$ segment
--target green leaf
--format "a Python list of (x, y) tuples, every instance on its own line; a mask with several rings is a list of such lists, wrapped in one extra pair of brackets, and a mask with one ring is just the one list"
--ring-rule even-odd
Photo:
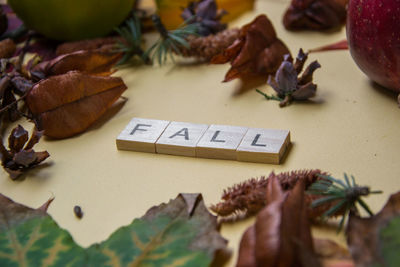
[(216, 217), (210, 214), (204, 204), (200, 194), (181, 194), (175, 199), (166, 204), (162, 204), (152, 208), (142, 217), (133, 221), (130, 225), (119, 228), (105, 241), (85, 249), (76, 244), (69, 233), (65, 230), (61, 229), (45, 211), (32, 209), (16, 203), (0, 194), (0, 266), (119, 266), (209, 266), (214, 259), (217, 251), (225, 250), (227, 241), (220, 236), (217, 230), (217, 224)]
[(400, 262), (400, 255), (399, 251), (400, 245), (400, 215), (391, 219), (387, 225), (381, 229), (380, 234), (380, 238), (382, 255), (388, 265), (386, 266), (399, 266)]

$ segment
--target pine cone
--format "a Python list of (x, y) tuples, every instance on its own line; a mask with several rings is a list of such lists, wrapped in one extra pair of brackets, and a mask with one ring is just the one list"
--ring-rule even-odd
[(240, 31), (237, 27), (232, 29), (228, 29), (218, 33), (214, 35), (210, 35), (206, 37), (189, 36), (188, 41), (190, 48), (188, 49), (185, 48), (181, 49), (182, 56), (187, 57), (191, 57), (200, 58), (209, 61), (216, 55), (220, 54), (234, 42), (239, 36)]

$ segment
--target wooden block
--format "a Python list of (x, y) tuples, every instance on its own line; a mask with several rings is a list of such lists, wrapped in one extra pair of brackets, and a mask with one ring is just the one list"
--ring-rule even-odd
[(130, 122), (117, 138), (116, 142), (118, 150), (130, 150), (135, 151), (155, 153), (155, 144), (158, 139), (164, 131), (170, 122), (168, 121), (137, 118), (133, 118)]
[(197, 145), (196, 150), (196, 157), (208, 158), (223, 159), (236, 160), (236, 150), (245, 135), (247, 128), (243, 127), (220, 125), (211, 125), (200, 140)]
[(254, 128), (250, 128), (247, 132), (237, 150), (237, 160), (240, 161), (252, 162), (267, 163), (279, 164), (287, 148), (290, 143), (290, 132), (287, 130), (259, 129)]
[(198, 142), (204, 133), (208, 129), (208, 125), (204, 124), (196, 124), (181, 122), (171, 122), (160, 137), (156, 144), (156, 152), (158, 153), (175, 155), (190, 156), (195, 157), (195, 149)]

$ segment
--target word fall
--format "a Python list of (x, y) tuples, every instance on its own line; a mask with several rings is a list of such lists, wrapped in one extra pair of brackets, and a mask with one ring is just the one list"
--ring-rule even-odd
[(211, 125), (138, 118), (133, 118), (116, 139), (116, 145), (119, 150), (127, 150), (154, 153), (175, 155), (219, 159), (233, 160), (251, 162), (279, 164), (290, 143), (290, 132), (286, 130), (251, 128), (223, 125)]

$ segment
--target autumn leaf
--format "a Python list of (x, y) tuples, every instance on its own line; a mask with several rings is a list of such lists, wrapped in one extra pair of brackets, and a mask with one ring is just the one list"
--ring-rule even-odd
[(44, 132), (38, 131), (35, 127), (29, 139), (28, 132), (21, 126), (19, 125), (13, 129), (9, 137), (8, 142), (9, 149), (7, 150), (0, 140), (0, 149), (1, 161), (4, 168), (10, 175), (11, 179), (15, 180), (16, 179), (25, 172), (37, 166), (38, 165), (50, 156), (47, 151), (37, 152), (33, 150), (34, 145), (39, 142), (39, 141), (43, 133)]
[(111, 69), (121, 58), (121, 53), (116, 53), (107, 51), (85, 50), (87, 51), (81, 50), (83, 51), (79, 51), (59, 56), (49, 61), (45, 61), (35, 66), (31, 71), (32, 75), (40, 79), (56, 75), (64, 74), (70, 71), (74, 70), (89, 74), (109, 74)]
[(400, 254), (398, 253), (400, 245), (400, 191), (398, 193), (391, 195), (388, 201), (380, 212), (374, 216), (367, 218), (362, 218), (353, 214), (350, 215), (346, 231), (348, 245), (353, 258), (357, 266), (381, 266), (392, 267), (399, 266), (400, 262)]
[(341, 40), (341, 41), (326, 45), (308, 50), (309, 53), (322, 52), (326, 51), (341, 50), (348, 50), (349, 48), (347, 39), (343, 40)]
[(100, 38), (91, 39), (69, 42), (65, 42), (57, 46), (56, 53), (58, 56), (75, 52), (83, 50), (98, 50), (106, 52), (110, 52), (115, 49), (115, 45), (119, 42), (123, 42), (124, 40), (123, 38), (117, 37), (102, 37)]
[(127, 88), (120, 77), (105, 77), (89, 75), (76, 71), (72, 71), (65, 74), (54, 76), (41, 81), (34, 86), (27, 96), (26, 101), (29, 109), (38, 120), (40, 126), (44, 131), (44, 135), (54, 138), (66, 138), (77, 134), (87, 129), (93, 123), (105, 113)]
[(60, 228), (52, 218), (42, 210), (35, 210), (16, 203), (0, 194), (0, 266), (44, 266), (45, 263), (51, 266), (188, 266), (202, 267), (210, 265), (218, 251), (225, 250), (227, 241), (220, 236), (217, 230), (216, 218), (209, 213), (204, 205), (201, 195), (195, 194), (181, 194), (175, 199), (166, 204), (162, 204), (152, 208), (142, 217), (134, 220), (131, 224), (120, 228), (116, 231), (104, 242), (83, 248), (76, 244), (69, 233), (65, 230)]
[(313, 267), (321, 265), (314, 253), (310, 227), (307, 216), (307, 206), (305, 201), (305, 185), (303, 180), (299, 180), (291, 191), (285, 193), (282, 189), (278, 179), (275, 176), (268, 185), (265, 193), (268, 200), (268, 205), (258, 213), (256, 220), (254, 225), (247, 229), (241, 240), (237, 267), (278, 266), (282, 267), (301, 266)]
[(264, 15), (259, 15), (250, 23), (242, 27), (238, 39), (222, 53), (213, 57), (210, 63), (217, 64), (222, 64), (230, 62), (231, 67), (225, 76), (224, 82), (227, 82), (237, 78), (243, 78), (247, 76), (261, 75), (262, 76), (275, 73), (283, 59), (283, 56), (290, 53), (285, 44), (279, 39), (277, 37), (274, 27), (268, 18)]

